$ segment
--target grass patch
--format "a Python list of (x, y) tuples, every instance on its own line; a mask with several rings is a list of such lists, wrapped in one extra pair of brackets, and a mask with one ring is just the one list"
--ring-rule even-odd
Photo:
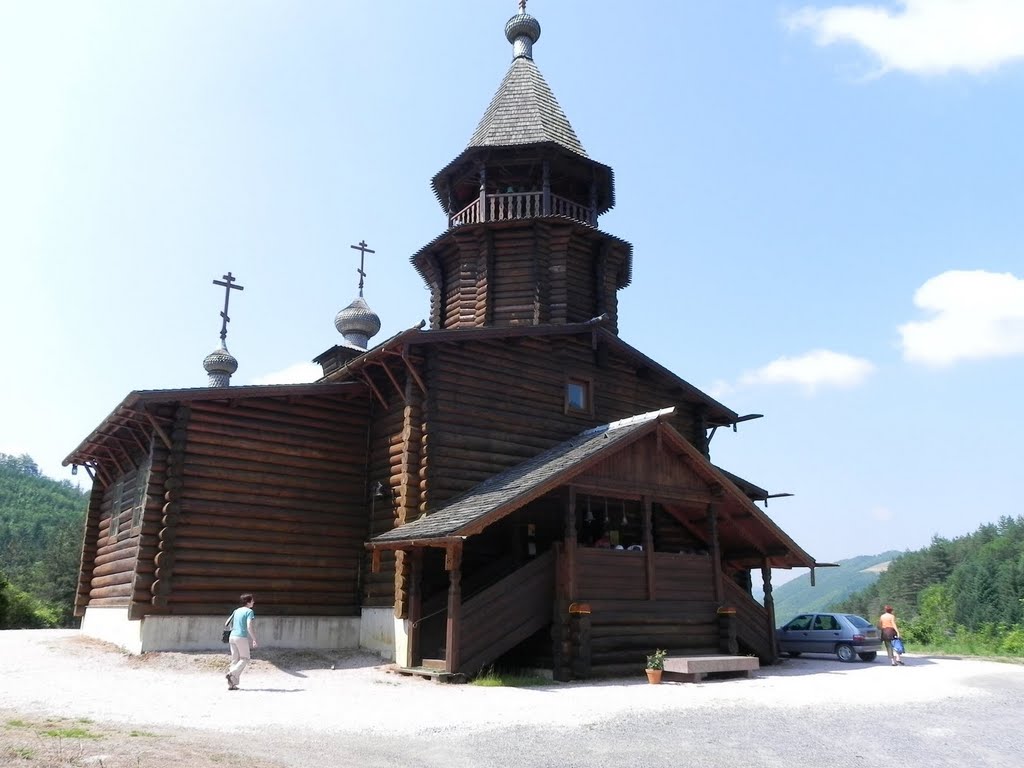
[(487, 670), (472, 680), (471, 684), (483, 687), (533, 687), (551, 685), (553, 681), (548, 678), (519, 670), (506, 670), (496, 669), (492, 667)]
[(14, 728), (23, 728), (30, 727), (30, 723), (23, 720), (17, 719), (12, 719), (7, 721), (6, 726)]
[(67, 728), (52, 729), (40, 731), (42, 735), (54, 738), (75, 739), (99, 739), (103, 737), (99, 734), (95, 734), (81, 727), (65, 727)]
[(159, 736), (156, 734), (144, 731), (133, 730), (128, 733), (128, 737), (150, 737), (155, 738)]

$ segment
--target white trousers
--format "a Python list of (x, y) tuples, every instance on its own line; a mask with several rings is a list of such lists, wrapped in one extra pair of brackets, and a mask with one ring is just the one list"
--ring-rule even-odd
[(242, 673), (250, 661), (250, 639), (247, 637), (236, 637), (232, 636), (229, 640), (231, 659), (231, 663), (228, 672), (234, 679), (237, 685)]

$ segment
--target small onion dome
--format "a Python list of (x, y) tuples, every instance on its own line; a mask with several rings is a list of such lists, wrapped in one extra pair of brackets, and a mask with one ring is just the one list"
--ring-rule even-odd
[(349, 344), (363, 349), (367, 348), (369, 338), (379, 332), (381, 325), (380, 319), (377, 314), (372, 311), (362, 297), (358, 297), (344, 309), (338, 312), (335, 318), (335, 326)]
[(209, 376), (209, 386), (216, 387), (229, 386), (231, 375), (238, 369), (238, 363), (235, 357), (227, 351), (226, 346), (222, 344), (220, 348), (206, 356), (203, 365)]
[(513, 44), (514, 52), (514, 58), (524, 57), (532, 59), (532, 46), (539, 39), (541, 32), (540, 23), (532, 16), (523, 11), (508, 20), (505, 27), (505, 35), (508, 41)]

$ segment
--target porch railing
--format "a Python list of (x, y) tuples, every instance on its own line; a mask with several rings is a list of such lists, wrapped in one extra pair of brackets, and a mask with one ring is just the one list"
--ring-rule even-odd
[(478, 198), (450, 217), (449, 223), (451, 227), (488, 221), (503, 221), (525, 219), (549, 215), (562, 215), (595, 226), (597, 217), (593, 209), (557, 195), (548, 194), (546, 205), (544, 192), (514, 192), (486, 195), (483, 202)]

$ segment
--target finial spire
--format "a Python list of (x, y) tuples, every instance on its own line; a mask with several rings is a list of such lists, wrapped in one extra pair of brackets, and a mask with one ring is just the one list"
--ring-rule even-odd
[(219, 280), (213, 280), (213, 284), (224, 287), (225, 291), (224, 310), (220, 313), (222, 320), (222, 325), (220, 333), (220, 347), (205, 358), (203, 365), (208, 374), (209, 387), (225, 387), (230, 385), (231, 375), (237, 370), (238, 362), (228, 351), (226, 346), (227, 324), (230, 320), (228, 313), (230, 294), (231, 290), (244, 290), (243, 286), (235, 284), (236, 279), (230, 271)]
[(369, 248), (365, 242), (365, 240), (361, 240), (358, 245), (351, 245), (350, 248), (360, 251), (360, 265), (357, 271), (360, 276), (358, 287), (359, 291), (359, 297), (363, 297), (364, 279), (366, 274), (364, 270), (364, 260), (367, 253), (373, 254), (375, 251)]
[(508, 20), (505, 29), (506, 38), (513, 46), (513, 59), (523, 58), (532, 59), (532, 45), (540, 38), (541, 30), (540, 23), (526, 12), (526, 0), (519, 0), (517, 14)]
[(358, 245), (353, 245), (349, 247), (360, 252), (359, 281), (359, 295), (349, 306), (338, 312), (335, 318), (335, 326), (350, 346), (366, 350), (370, 338), (380, 330), (381, 325), (379, 317), (369, 307), (363, 297), (363, 293), (365, 273), (365, 255), (376, 253), (366, 245), (365, 240), (361, 240)]
[(243, 286), (234, 284), (236, 279), (229, 270), (227, 274), (222, 276), (222, 280), (212, 280), (213, 284), (225, 287), (225, 297), (224, 308), (220, 315), (222, 318), (222, 327), (220, 333), (222, 345), (226, 344), (227, 324), (230, 320), (228, 313), (230, 290), (244, 290)]

